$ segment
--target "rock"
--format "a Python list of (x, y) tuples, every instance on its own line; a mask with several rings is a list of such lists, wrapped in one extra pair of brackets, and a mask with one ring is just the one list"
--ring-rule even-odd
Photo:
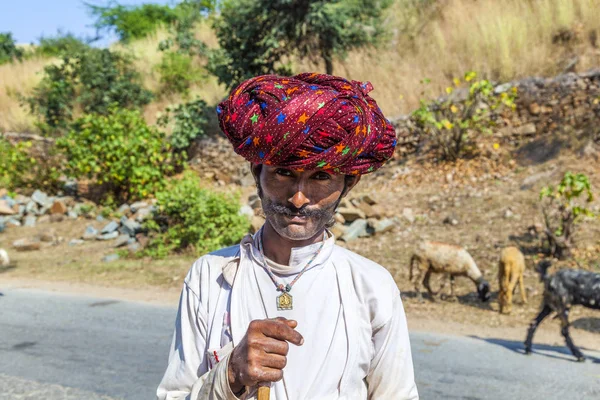
[(139, 233), (134, 236), (141, 247), (146, 247), (148, 244), (150, 239), (142, 233)]
[(63, 191), (68, 195), (73, 196), (77, 196), (78, 192), (78, 182), (75, 180), (67, 180), (63, 185)]
[(114, 254), (110, 254), (102, 258), (102, 261), (107, 263), (116, 261), (120, 259), (120, 257), (118, 254), (112, 253)]
[(374, 232), (377, 234), (388, 232), (394, 229), (396, 225), (396, 223), (391, 219), (387, 218), (377, 222), (374, 227)]
[(122, 247), (129, 244), (129, 240), (131, 239), (129, 235), (123, 234), (124, 235), (119, 235), (116, 239), (113, 245), (114, 248), (117, 248)]
[(119, 228), (119, 223), (115, 221), (111, 221), (106, 225), (104, 227), (101, 231), (100, 233), (103, 234), (109, 234), (118, 230)]
[(42, 242), (46, 242), (50, 243), (57, 242), (58, 238), (56, 231), (57, 230), (52, 229), (48, 229), (48, 230), (40, 234), (39, 237)]
[(533, 115), (537, 115), (541, 113), (541, 107), (536, 103), (531, 103), (529, 106), (529, 112)]
[(36, 239), (24, 238), (16, 241), (12, 244), (14, 248), (18, 251), (30, 251), (39, 250), (41, 245), (41, 242)]
[(361, 236), (367, 235), (367, 223), (366, 219), (357, 219), (349, 226), (347, 228), (343, 235), (342, 234), (341, 240), (346, 241), (344, 242), (349, 242), (356, 239)]
[(88, 225), (82, 237), (83, 240), (91, 240), (95, 239), (98, 235), (99, 232), (92, 226), (90, 225)]
[(444, 224), (456, 226), (459, 223), (457, 219), (453, 216), (447, 216), (443, 221)]
[(38, 212), (38, 204), (33, 201), (29, 201), (26, 205), (25, 212), (28, 214), (37, 214)]
[(14, 218), (10, 218), (5, 221), (6, 225), (18, 226), (22, 226), (21, 222), (17, 219)]
[(339, 208), (338, 209), (338, 213), (342, 215), (347, 222), (351, 222), (355, 221), (359, 219), (366, 219), (366, 215), (365, 214), (362, 210), (352, 207), (341, 207)]
[(123, 234), (125, 234), (131, 237), (135, 237), (136, 234), (140, 232), (142, 228), (141, 224), (134, 220), (128, 219), (122, 216), (121, 221), (121, 228), (118, 230)]
[(96, 219), (96, 221), (100, 222), (104, 222), (105, 220), (104, 216), (100, 215), (97, 215), (95, 219)]
[(52, 206), (52, 202), (48, 196), (43, 192), (39, 190), (36, 190), (31, 197), (31, 200), (38, 204), (39, 206), (44, 207), (48, 207), (48, 208)]
[(127, 204), (123, 204), (118, 208), (117, 212), (122, 215), (127, 216), (129, 216), (131, 213), (131, 207)]
[(6, 267), (10, 265), (10, 259), (6, 250), (0, 248), (0, 267)]
[(35, 227), (37, 219), (34, 215), (27, 215), (23, 223), (23, 226), (28, 227)]
[(415, 219), (414, 213), (412, 209), (410, 208), (404, 208), (402, 212), (402, 217), (406, 219), (410, 224), (414, 223)]
[(361, 202), (358, 206), (357, 208), (363, 212), (367, 218), (381, 218), (381, 214), (378, 212), (376, 208), (372, 206), (365, 202)]
[(343, 225), (346, 222), (344, 217), (340, 214), (336, 212), (334, 218), (336, 222)]
[(507, 209), (506, 209), (504, 213), (504, 217), (505, 219), (509, 219), (513, 217), (514, 215), (513, 211), (509, 208)]
[(362, 202), (366, 203), (372, 206), (376, 204), (377, 204), (377, 202), (373, 196), (374, 195), (366, 194), (361, 197)]
[(258, 210), (262, 209), (262, 202), (260, 198), (256, 198), (249, 203), (249, 206), (254, 210)]
[(142, 248), (140, 244), (136, 242), (132, 243), (127, 246), (128, 251), (132, 254), (137, 252), (138, 251)]
[(47, 214), (50, 209), (50, 207), (46, 206), (42, 206), (44, 207), (40, 207), (37, 211), (37, 215), (41, 215), (40, 216)]
[(130, 205), (130, 208), (131, 212), (135, 214), (136, 213), (140, 210), (146, 208), (150, 206), (151, 205), (144, 201), (138, 201), (140, 202), (136, 202)]
[(254, 234), (254, 233), (258, 232), (263, 225), (264, 225), (265, 219), (261, 217), (257, 216), (252, 216), (251, 221), (250, 233)]
[(30, 198), (19, 194), (14, 199), (17, 204), (24, 205), (25, 205), (31, 200)]
[(69, 210), (67, 214), (67, 217), (71, 219), (78, 219), (79, 216), (77, 212), (73, 210)]
[(240, 207), (239, 213), (240, 215), (244, 215), (251, 219), (255, 216), (254, 211), (252, 207), (248, 205), (244, 205)]
[(7, 200), (0, 200), (0, 215), (13, 215), (17, 213), (9, 204)]
[(62, 214), (60, 215), (66, 214), (68, 210), (67, 206), (63, 202), (59, 200), (55, 200), (51, 208), (50, 209), (50, 213), (53, 214)]
[(135, 214), (135, 220), (141, 223), (142, 222), (147, 219), (151, 217), (153, 213), (156, 208), (154, 206), (150, 206), (150, 207), (139, 209)]
[(6, 224), (4, 220), (0, 220), (0, 233), (4, 232), (6, 228)]
[(77, 246), (82, 244), (86, 242), (83, 240), (77, 239), (73, 239), (67, 244), (70, 246)]
[(96, 236), (96, 240), (101, 240), (106, 241), (115, 239), (120, 236), (118, 231), (114, 231), (112, 232), (103, 234)]
[(337, 223), (332, 227), (330, 229), (331, 233), (333, 234), (336, 239), (340, 239), (342, 237), (346, 230), (346, 228), (343, 224)]
[(40, 217), (38, 221), (39, 223), (42, 220), (46, 221), (45, 217), (46, 218), (47, 217), (50, 222), (55, 223), (62, 222), (65, 218), (64, 214), (53, 214), (55, 215), (46, 216), (48, 215), (42, 216)]
[(513, 129), (513, 134), (516, 135), (522, 136), (529, 135), (535, 135), (537, 131), (536, 127), (534, 123), (529, 123), (524, 125), (517, 127)]

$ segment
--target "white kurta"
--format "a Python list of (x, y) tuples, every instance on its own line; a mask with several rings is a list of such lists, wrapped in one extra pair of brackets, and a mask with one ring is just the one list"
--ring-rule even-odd
[[(247, 236), (241, 244), (205, 256), (196, 261), (185, 278), (167, 370), (157, 390), (158, 400), (236, 399), (228, 386), (227, 367), (231, 350), (243, 337), (251, 320), (280, 317), (298, 321), (297, 331), (305, 338), (303, 346), (290, 345), (283, 380), (271, 385), (271, 399), (284, 400), (317, 399), (418, 399), (405, 315), (397, 286), (387, 270), (367, 259), (335, 245), (334, 238), (328, 239), (312, 265), (295, 284), (290, 293), (293, 297), (293, 310), (277, 311), (276, 297), (279, 293), (263, 267), (263, 260), (252, 238)], [(289, 268), (270, 263), (280, 282), (289, 283), (322, 244), (292, 249)], [(255, 399), (255, 389), (250, 389), (242, 398)]]

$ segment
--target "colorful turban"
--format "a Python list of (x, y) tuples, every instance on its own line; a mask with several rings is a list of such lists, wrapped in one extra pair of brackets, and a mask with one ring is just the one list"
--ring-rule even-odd
[(236, 153), (253, 163), (285, 167), (294, 170), (322, 169), (340, 174), (365, 174), (375, 171), (392, 157), (396, 144), (395, 130), (386, 119), (374, 99), (367, 95), (372, 89), (372, 85), (325, 74), (304, 73), (293, 77), (284, 77), (273, 75), (258, 76), (242, 83), (217, 108), (221, 128), (232, 144)]

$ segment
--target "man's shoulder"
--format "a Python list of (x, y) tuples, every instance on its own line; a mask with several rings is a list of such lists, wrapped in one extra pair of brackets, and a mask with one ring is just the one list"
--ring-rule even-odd
[(369, 286), (377, 286), (381, 288), (382, 286), (389, 286), (397, 289), (395, 282), (389, 270), (377, 263), (363, 256), (337, 245), (334, 248), (334, 252), (333, 256), (334, 260), (346, 261), (344, 264), (349, 267), (354, 280), (359, 280)]
[(195, 261), (191, 267), (185, 279), (187, 285), (195, 287), (199, 285), (199, 281), (204, 279), (215, 280), (221, 275), (224, 267), (229, 263), (236, 259), (239, 254), (240, 249), (240, 245), (238, 244), (230, 247), (220, 249), (202, 256)]

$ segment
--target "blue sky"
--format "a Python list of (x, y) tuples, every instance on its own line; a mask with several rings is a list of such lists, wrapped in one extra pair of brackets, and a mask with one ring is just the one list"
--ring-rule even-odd
[[(73, 33), (77, 36), (95, 36), (95, 30), (92, 26), (95, 20), (88, 15), (82, 0), (0, 0), (0, 33), (7, 32), (12, 32), (16, 42), (25, 44), (37, 41), (40, 36), (48, 36), (55, 35), (59, 29)], [(129, 5), (136, 5), (144, 3), (172, 4), (173, 0), (119, 0), (118, 4)], [(117, 39), (113, 35), (105, 38), (97, 44), (103, 46)], [(87, 2), (97, 5), (106, 5), (108, 0), (87, 0)]]

